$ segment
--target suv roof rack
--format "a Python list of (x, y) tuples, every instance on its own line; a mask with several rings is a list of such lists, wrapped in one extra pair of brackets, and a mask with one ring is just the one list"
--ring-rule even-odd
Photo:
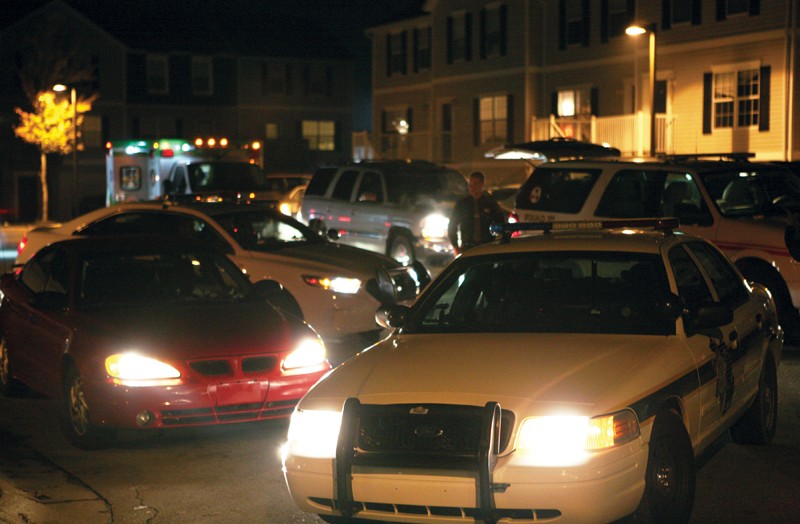
[(500, 237), (503, 243), (508, 242), (511, 234), (522, 231), (541, 231), (545, 233), (568, 230), (574, 231), (612, 229), (647, 228), (671, 234), (673, 230), (679, 227), (679, 220), (675, 218), (659, 218), (624, 219), (615, 219), (576, 221), (539, 222), (523, 222), (496, 224), (490, 226), (491, 233)]
[(708, 160), (731, 161), (746, 161), (755, 157), (755, 153), (747, 152), (726, 152), (722, 153), (701, 153), (689, 154), (667, 155), (659, 157), (665, 161), (680, 162)]

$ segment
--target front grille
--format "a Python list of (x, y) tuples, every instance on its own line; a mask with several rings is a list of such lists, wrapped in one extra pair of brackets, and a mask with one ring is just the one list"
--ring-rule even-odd
[[(411, 414), (418, 405), (373, 405), (362, 412), (357, 433), (357, 447), (366, 452), (411, 452), (429, 455), (439, 452), (450, 454), (464, 454), (475, 453), (480, 446), (482, 407), (443, 405), (425, 405), (426, 414)], [(513, 412), (503, 410), (501, 421), (500, 444), (498, 449), (503, 450), (509, 442), (514, 420)]]
[(236, 359), (217, 359), (193, 361), (188, 364), (193, 370), (202, 375), (211, 377), (226, 376), (232, 376), (236, 374), (235, 370), (240, 367), (240, 372), (245, 373), (266, 373), (272, 370), (277, 364), (277, 358), (273, 356), (257, 356), (253, 357), (244, 357), (240, 362)]
[[(481, 511), (477, 508), (396, 504), (354, 501), (354, 514), (364, 516), (365, 512), (378, 517), (380, 513), (407, 516), (446, 517), (462, 519), (466, 522), (474, 522), (481, 519)], [(536, 509), (520, 508), (518, 509), (496, 509), (494, 514), (496, 518), (501, 519), (531, 521), (545, 521), (561, 517), (561, 512), (556, 509)], [(339, 510), (338, 500), (312, 497), (308, 500), (314, 504), (334, 511)]]
[(300, 399), (293, 399), (270, 402), (220, 406), (213, 408), (176, 409), (161, 411), (161, 419), (164, 426), (174, 427), (261, 420), (282, 417), (289, 417)]

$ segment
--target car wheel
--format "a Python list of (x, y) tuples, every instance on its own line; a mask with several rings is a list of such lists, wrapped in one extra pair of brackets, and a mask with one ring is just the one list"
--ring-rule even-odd
[(679, 415), (674, 410), (664, 410), (657, 415), (650, 440), (647, 466), (645, 474), (645, 490), (635, 517), (636, 522), (677, 523), (688, 522), (692, 510), (695, 488), (695, 463), (690, 439)]
[(86, 450), (102, 448), (113, 440), (114, 432), (108, 429), (98, 427), (91, 423), (90, 408), (85, 397), (81, 375), (74, 365), (70, 365), (65, 373), (64, 386), (64, 404), (63, 423), (68, 437), (75, 447)]
[(733, 441), (740, 444), (767, 444), (771, 442), (775, 434), (777, 423), (778, 410), (777, 379), (775, 367), (771, 359), (767, 359), (764, 364), (760, 375), (758, 391), (752, 405), (730, 430), (731, 436)]
[(0, 337), (0, 393), (5, 396), (12, 396), (16, 390), (17, 383), (13, 378), (8, 347), (5, 339)]
[(408, 235), (401, 233), (390, 236), (387, 255), (406, 266), (411, 265), (416, 261), (412, 242)]

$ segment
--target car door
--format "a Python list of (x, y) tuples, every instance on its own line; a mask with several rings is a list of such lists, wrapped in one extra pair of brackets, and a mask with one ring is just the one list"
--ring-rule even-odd
[(357, 245), (358, 241), (352, 234), (352, 200), (356, 182), (358, 178), (359, 171), (355, 169), (346, 169), (340, 173), (335, 182), (326, 207), (327, 220), (332, 228), (338, 231), (340, 236), (339, 242), (350, 245)]
[(385, 201), (386, 192), (382, 174), (375, 171), (364, 171), (360, 176), (357, 181), (354, 193), (354, 197), (350, 210), (351, 219), (349, 233), (352, 245), (380, 253), (385, 251), (388, 234), (388, 226), (389, 218)]
[(36, 390), (49, 395), (57, 395), (60, 382), (60, 365), (67, 343), (72, 337), (71, 329), (65, 321), (67, 313), (70, 266), (69, 253), (61, 247), (43, 249), (31, 262), (24, 267), (20, 275), (20, 285), (29, 293), (27, 302), (16, 300), (13, 309), (15, 317), (6, 335), (15, 357), (14, 367), (21, 380)]

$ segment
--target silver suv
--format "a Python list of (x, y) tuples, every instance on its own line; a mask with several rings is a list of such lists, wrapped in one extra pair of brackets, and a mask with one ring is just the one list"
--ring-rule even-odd
[(536, 168), (517, 193), (513, 219), (522, 222), (544, 222), (609, 218), (678, 217), (681, 230), (713, 241), (732, 259), (745, 277), (768, 287), (775, 297), (781, 322), (791, 343), (800, 343), (800, 264), (800, 238), (795, 227), (800, 209), (800, 179), (780, 165), (749, 161), (750, 154), (715, 154), (713, 160), (699, 156), (675, 156), (655, 161), (637, 162), (618, 160), (581, 160), (545, 163)]
[(407, 265), (420, 261), (429, 267), (442, 265), (452, 259), (454, 252), (446, 234), (450, 214), (456, 201), (468, 194), (467, 182), (459, 172), (430, 163), (419, 161), (388, 161), (384, 162), (367, 162), (319, 169), (312, 178), (304, 195), (302, 206), (302, 217), (312, 228), (327, 234), (342, 243), (386, 254)]

